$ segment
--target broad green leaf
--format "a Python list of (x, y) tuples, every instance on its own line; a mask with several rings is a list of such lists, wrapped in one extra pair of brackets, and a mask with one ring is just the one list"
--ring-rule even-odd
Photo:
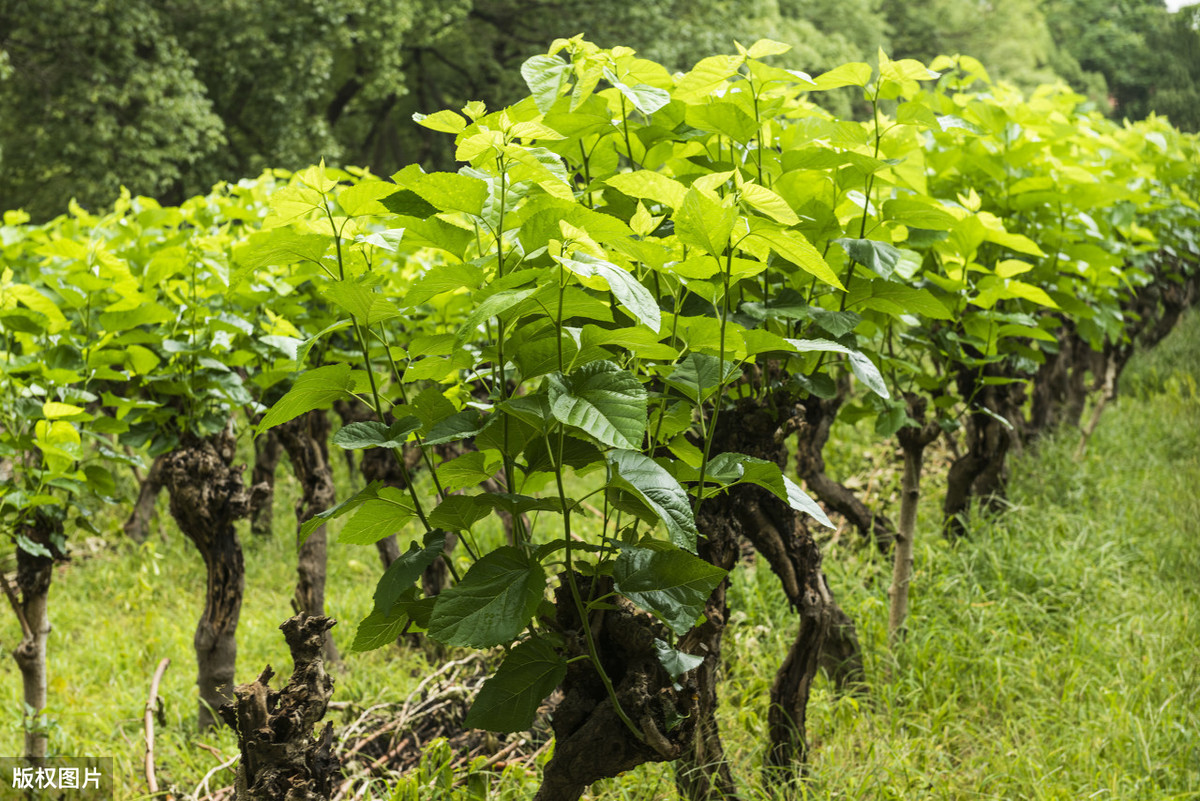
[(268, 410), (256, 429), (256, 437), (271, 428), (291, 420), (314, 409), (330, 408), (335, 400), (351, 397), (354, 384), (350, 365), (343, 363), (318, 368), (306, 372), (297, 379), (290, 390)]
[(477, 331), (478, 327), (488, 320), (516, 306), (536, 292), (538, 287), (529, 287), (522, 289), (511, 289), (503, 290), (491, 295), (477, 305), (459, 328), (456, 335), (457, 343), (461, 345), (465, 341)]
[(855, 86), (864, 87), (870, 82), (873, 72), (869, 64), (859, 62), (843, 64), (816, 77), (814, 81), (816, 90), (827, 90), (847, 86)]
[(548, 376), (550, 409), (554, 417), (562, 423), (583, 432), (605, 444), (619, 448), (640, 449), (644, 437), (646, 426), (647, 393), (637, 377), (610, 361), (594, 361), (567, 375), (556, 373)]
[(667, 91), (644, 84), (630, 86), (619, 80), (607, 67), (603, 72), (606, 79), (623, 94), (637, 110), (648, 116), (653, 114), (670, 102), (671, 96)]
[(414, 542), (410, 544), (408, 551), (396, 558), (380, 578), (374, 593), (374, 612), (389, 612), (405, 591), (414, 585), (426, 568), (432, 564), (443, 551), (446, 539), (446, 533), (435, 529), (425, 534), (421, 546)]
[(357, 545), (372, 545), (387, 536), (396, 533), (416, 515), (411, 499), (405, 493), (393, 487), (383, 487), (378, 492), (377, 498), (364, 501), (350, 519), (344, 525), (338, 536), (338, 542)]
[(726, 576), (726, 572), (684, 550), (666, 543), (656, 543), (654, 547), (624, 547), (614, 564), (613, 573), (615, 589), (641, 607), (655, 613), (676, 634), (681, 636), (690, 631), (702, 614), (708, 597)]
[(884, 216), (902, 223), (907, 226), (924, 229), (946, 231), (953, 227), (956, 221), (952, 215), (940, 207), (916, 200), (904, 199), (892, 199), (884, 202), (883, 207)]
[(458, 134), (463, 132), (467, 126), (467, 121), (459, 114), (451, 110), (442, 110), (432, 114), (426, 115), (418, 112), (412, 115), (413, 121), (426, 128), (443, 133)]
[(492, 505), (475, 496), (459, 495), (449, 495), (429, 514), (430, 525), (450, 531), (467, 531), (492, 512)]
[(901, 252), (897, 248), (890, 244), (878, 241), (865, 239), (850, 239), (845, 238), (836, 240), (852, 260), (866, 267), (884, 279), (890, 278), (901, 258)]
[(697, 532), (688, 495), (676, 479), (661, 466), (644, 454), (633, 450), (614, 450), (605, 455), (610, 467), (609, 486), (631, 491), (662, 521), (672, 542), (678, 547), (695, 552)]
[(718, 390), (722, 383), (728, 382), (738, 371), (737, 365), (727, 360), (722, 371), (720, 359), (714, 356), (692, 352), (679, 362), (665, 380), (666, 384), (680, 391), (696, 404), (702, 404)]
[(635, 318), (657, 333), (661, 326), (661, 312), (653, 295), (632, 274), (609, 262), (594, 257), (582, 251), (577, 251), (572, 258), (561, 257), (556, 260), (571, 272), (584, 277), (600, 277), (606, 282), (620, 305), (632, 313)]
[(388, 210), (380, 201), (398, 191), (398, 187), (392, 182), (377, 180), (370, 180), (360, 182), (344, 189), (338, 194), (338, 202), (346, 214), (351, 217), (367, 215), (386, 214)]
[(655, 638), (654, 643), (655, 650), (660, 663), (674, 682), (678, 682), (685, 674), (699, 666), (703, 663), (704, 657), (689, 654), (676, 650), (659, 638)]
[(877, 281), (854, 283), (847, 297), (846, 308), (861, 307), (878, 311), (894, 316), (906, 314), (917, 314), (931, 319), (952, 320), (954, 315), (929, 290), (916, 288), (890, 281)]
[(409, 435), (420, 427), (421, 421), (414, 416), (406, 416), (397, 420), (390, 426), (378, 421), (354, 422), (344, 425), (333, 437), (333, 442), (346, 449), (379, 448), (401, 449)]
[(476, 728), (499, 732), (514, 732), (526, 730), (533, 724), (538, 709), (543, 699), (550, 695), (566, 676), (567, 662), (545, 639), (533, 638), (520, 643), (510, 650), (495, 674), (485, 681), (474, 701), (463, 724), (467, 728)]
[(382, 482), (374, 481), (349, 498), (329, 508), (317, 513), (301, 525), (298, 538), (301, 543), (305, 542), (311, 533), (329, 520), (340, 516), (360, 506), (368, 500), (377, 498)]
[[(394, 642), (410, 622), (410, 617), (405, 603), (398, 603), (386, 610), (374, 610), (361, 621), (356, 631), (351, 650), (355, 652), (363, 652), (377, 649)], [(408, 600), (415, 600), (415, 588), (409, 595)]]
[(783, 54), (789, 52), (793, 47), (789, 44), (765, 38), (757, 40), (747, 51), (747, 56), (754, 59), (759, 59), (770, 56)]
[(473, 177), (456, 173), (439, 172), (407, 174), (403, 171), (394, 176), (400, 186), (413, 192), (440, 211), (456, 211), (478, 216), (482, 213), (484, 203), (488, 196), (488, 185), (483, 181)]
[(766, 489), (795, 510), (808, 514), (825, 526), (831, 528), (835, 527), (821, 507), (784, 473), (776, 463), (736, 453), (724, 453), (712, 458), (709, 467), (713, 479), (722, 484), (751, 483)]
[(436, 468), (438, 479), (447, 492), (454, 492), (480, 484), (495, 475), (501, 464), (494, 454), (490, 455), (481, 451), (471, 451), (452, 460), (441, 464)]
[(532, 618), (545, 593), (546, 579), (544, 567), (513, 546), (503, 546), (482, 556), (464, 575), (461, 582), (438, 595), (429, 624), (429, 636), (445, 645), (487, 648), (514, 641)]
[(557, 56), (545, 55), (536, 55), (523, 62), (520, 72), (534, 98), (536, 106), (542, 114), (546, 114), (554, 104), (572, 73), (572, 66)]
[(687, 101), (705, 99), (716, 89), (724, 85), (729, 78), (736, 74), (739, 68), (744, 62), (744, 56), (721, 55), (708, 57), (701, 60), (682, 78), (676, 83), (675, 97)]
[(456, 413), (437, 422), (431, 427), (425, 437), (425, 445), (439, 445), (461, 440), (479, 434), (487, 423), (480, 411), (474, 409), (467, 409)]
[(748, 205), (755, 210), (770, 217), (783, 225), (791, 226), (799, 223), (799, 218), (786, 200), (773, 191), (755, 183), (745, 182), (739, 188), (741, 199)]
[(55, 401), (48, 401), (43, 404), (42, 411), (44, 417), (50, 420), (68, 417), (86, 413), (84, 408), (73, 405)]
[(738, 214), (735, 208), (723, 206), (719, 201), (692, 187), (687, 193), (675, 216), (676, 233), (681, 241), (688, 245), (696, 247), (715, 257), (722, 257)]
[(687, 124), (700, 130), (718, 133), (742, 144), (748, 144), (758, 133), (758, 125), (754, 119), (735, 103), (726, 101), (711, 101), (703, 104), (687, 106), (685, 117)]
[(813, 245), (801, 233), (785, 230), (776, 230), (768, 228), (759, 228), (751, 233), (751, 237), (757, 237), (767, 242), (771, 249), (787, 260), (824, 283), (844, 291), (844, 287), (836, 275)]
[(15, 284), (4, 288), (4, 292), (17, 300), (35, 312), (48, 318), (47, 332), (53, 334), (67, 328), (69, 323), (54, 301), (39, 292), (33, 287), (21, 284)]
[(860, 352), (830, 340), (820, 339), (810, 339), (804, 340), (788, 339), (787, 342), (793, 346), (797, 352), (834, 352), (846, 355), (850, 364), (852, 372), (875, 393), (886, 399), (890, 396), (883, 378), (878, 369), (869, 358)]
[(674, 209), (680, 209), (689, 190), (681, 183), (660, 173), (646, 170), (639, 170), (634, 172), (616, 174), (607, 179), (606, 183), (629, 197), (661, 203)]
[(477, 289), (484, 282), (484, 273), (480, 266), (470, 263), (435, 264), (422, 276), (415, 281), (404, 297), (402, 304), (405, 308), (419, 305), (443, 293), (465, 288), (472, 290)]

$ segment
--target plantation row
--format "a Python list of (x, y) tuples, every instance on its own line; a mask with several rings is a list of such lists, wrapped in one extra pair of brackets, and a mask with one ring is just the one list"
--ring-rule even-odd
[[(735, 792), (715, 717), (727, 577), (747, 539), (778, 575), (799, 627), (772, 689), (766, 770), (791, 778), (805, 753), (805, 703), (819, 663), (845, 686), (863, 679), (855, 625), (838, 607), (808, 525), (835, 510), (895, 560), (890, 629), (902, 639), (924, 448), (944, 434), (955, 444), (944, 505), (946, 535), (961, 535), (972, 501), (1003, 497), (1007, 455), (1053, 425), (1079, 425), (1090, 393), (1109, 398), (1135, 343), (1161, 340), (1198, 290), (1200, 145), (1159, 119), (1120, 127), (1078, 107), (1082, 98), (1056, 87), (1022, 98), (966, 57), (844, 65), (815, 78), (768, 62), (788, 48), (766, 39), (677, 76), (621, 47), (603, 51), (579, 39), (560, 40), (521, 69), (532, 94), (507, 110), (438, 111), (417, 122), (455, 137), (459, 171), (429, 174), (412, 165), (387, 179), (322, 166), (223, 186), (174, 208), (127, 196), (101, 216), (77, 209), (40, 227), (13, 211), (4, 214), (0, 426), (4, 525), (16, 539), (19, 594), (5, 586), (26, 634), (16, 656), (26, 683), (28, 754), (45, 754), (36, 713), (46, 705), (47, 589), (70, 528), (89, 526), (88, 509), (116, 499), (115, 466), (130, 467), (143, 485), (126, 531), (142, 537), (159, 488), (208, 567), (207, 601), (196, 634), (201, 727), (232, 695), (244, 568), (234, 522), (250, 515), (256, 531), (271, 531), (269, 492), (284, 450), (300, 482), (297, 607), (312, 616), (324, 612), (325, 522), (345, 515), (339, 541), (378, 547), (386, 567), (352, 648), (379, 648), (414, 630), (446, 645), (506, 651), (475, 701), (466, 725), (506, 732), (528, 729), (542, 699), (560, 687), (555, 749), (538, 798), (578, 798), (590, 783), (651, 761), (677, 761), (680, 790), (693, 799)], [(826, 473), (823, 452), (835, 419), (869, 421), (904, 452), (902, 506), (895, 525)], [(860, 86), (870, 120), (837, 120), (810, 102), (813, 92)], [(349, 498), (334, 498), (328, 440), (354, 455), (368, 486)], [(249, 480), (232, 465), (238, 432), (253, 433), (257, 460)], [(508, 542), (488, 544), (476, 531), (492, 514), (503, 520)], [(342, 421), (330, 438), (329, 409)]]

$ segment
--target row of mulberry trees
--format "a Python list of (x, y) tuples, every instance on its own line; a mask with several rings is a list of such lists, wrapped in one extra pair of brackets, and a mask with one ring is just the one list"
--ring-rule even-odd
[[(854, 623), (838, 606), (810, 528), (835, 510), (896, 561), (890, 594), (893, 643), (903, 639), (924, 448), (941, 435), (955, 443), (944, 504), (946, 535), (962, 536), (973, 499), (993, 504), (1004, 492), (1008, 456), (1054, 425), (1080, 425), (1088, 396), (1111, 397), (1135, 345), (1161, 340), (1196, 294), (1198, 145), (1160, 119), (1120, 126), (1079, 108), (1081, 98), (1058, 86), (1024, 98), (965, 57), (846, 64), (814, 78), (789, 66), (785, 46), (767, 39), (676, 75), (622, 47), (604, 51), (581, 39), (561, 40), (521, 68), (531, 95), (504, 110), (473, 104), (416, 118), (420, 125), (454, 138), (459, 170), (430, 173), (411, 165), (386, 180), (324, 166), (223, 186), (174, 208), (127, 196), (101, 216), (77, 208), (43, 226), (6, 211), (0, 233), (4, 275), (0, 293), (1, 520), (17, 545), (17, 586), (4, 585), (25, 636), (15, 654), (25, 683), (27, 753), (43, 755), (50, 569), (92, 504), (116, 500), (115, 465), (127, 465), (142, 485), (126, 530), (141, 537), (158, 490), (208, 568), (206, 602), (195, 637), (202, 727), (231, 696), (244, 577), (235, 520), (250, 516), (266, 532), (276, 465), (285, 451), (304, 492), (297, 509), (297, 608), (322, 614), (327, 521), (344, 516), (339, 541), (377, 547), (387, 567), (351, 648), (379, 648), (414, 629), (445, 645), (504, 651), (476, 699), (465, 725), (505, 732), (529, 728), (540, 701), (557, 687), (564, 693), (553, 720), (556, 742), (538, 798), (577, 799), (591, 783), (651, 761), (677, 762), (679, 788), (693, 800), (737, 793), (716, 717), (728, 574), (747, 540), (771, 565), (797, 615), (797, 634), (771, 689), (766, 774), (791, 781), (804, 757), (806, 699), (821, 663), (845, 686), (864, 678)], [(904, 454), (899, 521), (873, 511), (825, 470), (823, 451), (838, 418), (870, 425)], [(816, 93), (851, 86), (873, 110), (867, 123), (837, 119), (811, 102)], [(369, 484), (348, 498), (335, 498), (328, 442), (354, 455)], [(250, 481), (233, 464), (238, 435), (253, 435), (256, 463)], [(480, 536), (481, 523), (495, 514), (504, 522), (505, 541)]]

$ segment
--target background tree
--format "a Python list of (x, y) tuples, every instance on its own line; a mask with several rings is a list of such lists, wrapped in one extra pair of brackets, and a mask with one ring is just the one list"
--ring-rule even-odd
[(9, 69), (0, 69), (0, 206), (25, 208), (36, 218), (45, 219), (61, 211), (65, 199), (74, 196), (86, 204), (111, 203), (123, 183), (138, 192), (181, 200), (184, 192), (195, 188), (185, 180), (195, 166), (216, 154), (223, 143), (221, 120), (213, 111), (204, 85), (195, 77), (192, 60), (149, 0), (97, 0), (10, 0), (0, 7), (0, 51), (4, 52)]

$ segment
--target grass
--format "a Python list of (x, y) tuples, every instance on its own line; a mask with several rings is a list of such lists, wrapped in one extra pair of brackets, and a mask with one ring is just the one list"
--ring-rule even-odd
[[(803, 792), (811, 799), (1200, 799), (1200, 382), (1200, 315), (1192, 313), (1160, 348), (1138, 357), (1123, 376), (1121, 399), (1108, 407), (1082, 461), (1071, 458), (1079, 436), (1069, 431), (1048, 439), (1014, 463), (1008, 512), (992, 519), (975, 518), (969, 538), (951, 545), (936, 535), (944, 473), (926, 473), (908, 638), (894, 655), (886, 647), (888, 563), (847, 537), (835, 537), (826, 547), (826, 567), (839, 600), (858, 624), (872, 686), (868, 697), (839, 697), (820, 680), (810, 703), (811, 774)], [(199, 558), (160, 508), (159, 528), (141, 548), (123, 543), (95, 549), (76, 543), (81, 555), (57, 573), (51, 592), (53, 632), (50, 648), (52, 747), (57, 753), (111, 755), (117, 759), (120, 799), (143, 795), (141, 717), (150, 677), (159, 658), (172, 658), (163, 687), (167, 714), (157, 739), (160, 784), (189, 794), (205, 773), (237, 751), (230, 731), (195, 735), (195, 672), (190, 638), (202, 604), (203, 572)], [(777, 582), (765, 566), (743, 566), (734, 574), (722, 716), (725, 740), (735, 773), (749, 798), (773, 797), (759, 780), (770, 681), (795, 629)], [(248, 588), (239, 631), (239, 681), (248, 681), (268, 662), (284, 673), (291, 665), (277, 626), (290, 612), (294, 565), (289, 537), (295, 488), (281, 475), (275, 539), (244, 537)], [(339, 675), (334, 698), (361, 706), (404, 696), (429, 667), (421, 656), (390, 649), (347, 656), (348, 671)], [(373, 550), (333, 544), (330, 557), (329, 606), (343, 651), (368, 607), (379, 564)], [(646, 801), (676, 797), (670, 767), (649, 766), (593, 788), (594, 798)], [(8, 710), (0, 729), (0, 755), (21, 752), (19, 673), (11, 659), (0, 659), (0, 696)], [(444, 793), (446, 755), (432, 751), (418, 778), (395, 789), (395, 798), (472, 797), (472, 785)], [(523, 775), (506, 775), (490, 798), (530, 798), (535, 784)], [(8, 651), (20, 633), (10, 614), (0, 633)], [(889, 458), (878, 450), (857, 456), (864, 466)], [(853, 452), (838, 453), (838, 467), (853, 470)], [(116, 532), (122, 510), (112, 510), (103, 521)], [(339, 487), (348, 484), (339, 461)]]

